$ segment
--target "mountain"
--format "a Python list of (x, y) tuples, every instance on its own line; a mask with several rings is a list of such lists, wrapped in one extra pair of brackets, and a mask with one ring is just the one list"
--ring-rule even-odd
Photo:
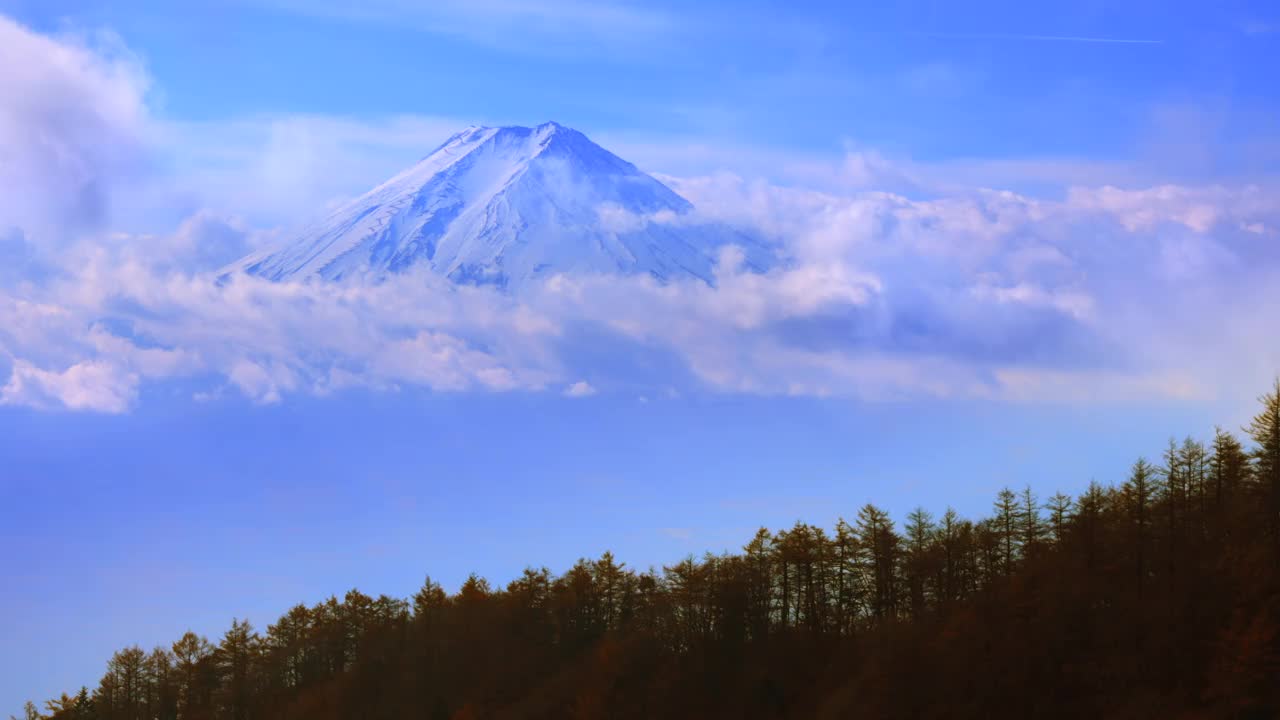
[(415, 165), (337, 209), (291, 241), (241, 260), (235, 268), (269, 279), (375, 280), (423, 264), (455, 281), (516, 289), (556, 273), (648, 274), (662, 281), (694, 276), (710, 284), (717, 248), (730, 243), (743, 247), (748, 268), (761, 269), (770, 263), (770, 254), (759, 242), (726, 226), (699, 221), (690, 202), (632, 164), (607, 151), (576, 130), (551, 122), (535, 127), (471, 127), (455, 135)]

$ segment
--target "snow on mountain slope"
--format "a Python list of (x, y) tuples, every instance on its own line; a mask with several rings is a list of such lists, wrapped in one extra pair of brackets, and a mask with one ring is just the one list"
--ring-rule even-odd
[(555, 273), (647, 273), (660, 280), (694, 276), (710, 283), (718, 246), (734, 243), (743, 249), (749, 269), (769, 266), (770, 252), (756, 241), (724, 225), (697, 221), (691, 204), (657, 180), (599, 146), (580, 133), (552, 122), (534, 127), (471, 127), (457, 134), (417, 164), (338, 209), (287, 244), (243, 259), (234, 268), (274, 280), (310, 278), (375, 280), (423, 263), (458, 283), (491, 284), (513, 289)]

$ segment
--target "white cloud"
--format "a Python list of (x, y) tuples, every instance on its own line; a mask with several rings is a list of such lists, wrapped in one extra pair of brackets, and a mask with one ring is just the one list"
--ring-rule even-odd
[(1021, 282), (1005, 286), (990, 284), (983, 279), (970, 289), (975, 297), (992, 300), (998, 303), (1019, 304), (1034, 307), (1048, 307), (1064, 312), (1079, 320), (1087, 319), (1092, 313), (1094, 304), (1091, 296), (1081, 292), (1073, 292), (1069, 290), (1049, 291), (1033, 283)]
[(577, 381), (568, 386), (563, 393), (566, 397), (576, 398), (587, 397), (597, 394), (597, 390), (589, 383), (585, 381)]
[[(376, 287), (272, 283), (242, 276), (221, 284), (213, 274), (186, 274), (160, 262), (148, 263), (123, 243), (115, 247), (91, 243), (66, 251), (61, 273), (45, 285), (1, 291), (0, 349), (13, 358), (14, 375), (5, 402), (44, 405), (59, 397), (74, 408), (120, 410), (133, 396), (113, 391), (120, 402), (87, 402), (61, 387), (82, 388), (95, 377), (117, 384), (180, 378), (223, 378), (228, 385), (255, 402), (273, 403), (294, 392), (324, 393), (356, 385), (389, 389), (404, 383), (443, 391), (541, 389), (554, 377), (554, 359), (546, 355), (543, 339), (554, 338), (560, 329), (553, 319), (487, 289), (457, 288), (433, 276), (413, 275)], [(90, 364), (67, 375), (62, 368)]]
[(93, 38), (52, 38), (35, 33), (0, 14), (0, 130), (0, 229), (18, 225), (31, 237), (55, 236), (58, 232), (95, 226), (106, 217), (114, 187), (137, 172), (146, 159), (149, 118), (144, 99), (149, 80), (135, 59), (112, 36), (100, 34)]
[(1263, 203), (1274, 201), (1273, 197), (1262, 198), (1262, 192), (1258, 187), (1235, 188), (1194, 188), (1164, 185), (1140, 190), (1125, 190), (1111, 186), (1096, 188), (1071, 188), (1066, 202), (1073, 207), (1110, 213), (1129, 231), (1151, 230), (1164, 223), (1176, 223), (1200, 233), (1208, 232), (1227, 214), (1264, 211)]
[(275, 404), (281, 400), (281, 389), (289, 390), (296, 386), (295, 376), (288, 368), (273, 364), (270, 369), (248, 359), (237, 359), (232, 364), (227, 375), (228, 381), (237, 388), (247, 397), (262, 404)]
[(641, 231), (646, 227), (652, 224), (663, 225), (677, 225), (686, 222), (690, 219), (679, 216), (673, 211), (666, 209), (646, 214), (640, 214), (632, 213), (616, 203), (606, 203), (597, 208), (597, 216), (600, 227), (605, 230), (617, 234), (622, 234)]
[[(190, 254), (140, 252), (138, 247), (187, 247), (195, 228), (207, 224), (226, 233), (223, 222), (203, 216), (182, 224), (171, 238), (95, 238), (64, 250), (52, 278), (0, 291), (0, 346), (13, 362), (3, 402), (119, 412), (132, 405), (142, 384), (183, 378), (203, 384), (202, 397), (213, 397), (220, 384), (257, 403), (281, 402), (293, 393), (326, 393), (350, 387), (424, 387), (443, 392), (533, 390), (558, 387), (572, 397), (594, 393), (594, 386), (573, 376), (591, 375), (645, 394), (670, 387), (728, 392), (886, 399), (924, 395), (1062, 401), (1146, 396), (1203, 397), (1214, 389), (1187, 379), (1219, 372), (1225, 357), (1251, 356), (1253, 374), (1278, 352), (1263, 329), (1221, 320), (1280, 299), (1270, 275), (1279, 272), (1275, 247), (1245, 227), (1276, 222), (1261, 200), (1218, 206), (1224, 221), (1195, 229), (1178, 221), (1182, 211), (1160, 192), (1142, 217), (1167, 217), (1182, 233), (1159, 232), (1125, 220), (1135, 203), (1116, 209), (987, 192), (922, 202), (882, 193), (833, 195), (728, 180), (699, 182), (709, 214), (738, 212), (744, 191), (773, 211), (769, 231), (786, 240), (791, 262), (765, 273), (748, 272), (735, 248), (724, 249), (713, 287), (692, 280), (662, 284), (645, 277), (559, 276), (518, 299), (490, 289), (455, 286), (424, 271), (371, 286), (315, 283), (273, 283), (242, 276), (220, 284), (213, 275), (187, 272), (173, 260)], [(633, 372), (671, 357), (689, 378), (634, 376)], [(1185, 188), (1176, 196), (1203, 203), (1203, 194)]]
[(109, 361), (89, 360), (78, 362), (62, 370), (44, 370), (22, 360), (18, 360), (13, 363), (8, 381), (0, 390), (0, 404), (29, 406), (39, 408), (65, 408), (75, 410), (86, 410), (110, 413), (120, 413), (128, 410), (136, 398), (139, 379), (137, 375), (123, 370)]

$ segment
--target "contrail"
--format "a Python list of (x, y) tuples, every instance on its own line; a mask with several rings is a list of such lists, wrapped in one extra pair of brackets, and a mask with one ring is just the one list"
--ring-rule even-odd
[(1027, 34), (969, 33), (948, 33), (926, 32), (921, 34), (930, 37), (956, 39), (991, 40), (1017, 40), (1063, 42), (1114, 44), (1131, 44), (1152, 45), (1163, 44), (1163, 40), (1077, 36), (1070, 36)]

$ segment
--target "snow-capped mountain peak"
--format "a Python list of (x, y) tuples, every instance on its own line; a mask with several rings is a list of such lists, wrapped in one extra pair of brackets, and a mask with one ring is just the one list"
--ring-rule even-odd
[(552, 121), (533, 127), (466, 127), (417, 163), (338, 209), (279, 248), (245, 258), (236, 267), (253, 274), (276, 280), (309, 278), (374, 280), (424, 264), (458, 282), (492, 284), (515, 289), (555, 273), (646, 273), (663, 281), (691, 276), (711, 282), (717, 247), (732, 243), (744, 248), (749, 266), (768, 265), (768, 253), (752, 239), (723, 225), (699, 221), (692, 205), (659, 181), (591, 141), (582, 133)]

